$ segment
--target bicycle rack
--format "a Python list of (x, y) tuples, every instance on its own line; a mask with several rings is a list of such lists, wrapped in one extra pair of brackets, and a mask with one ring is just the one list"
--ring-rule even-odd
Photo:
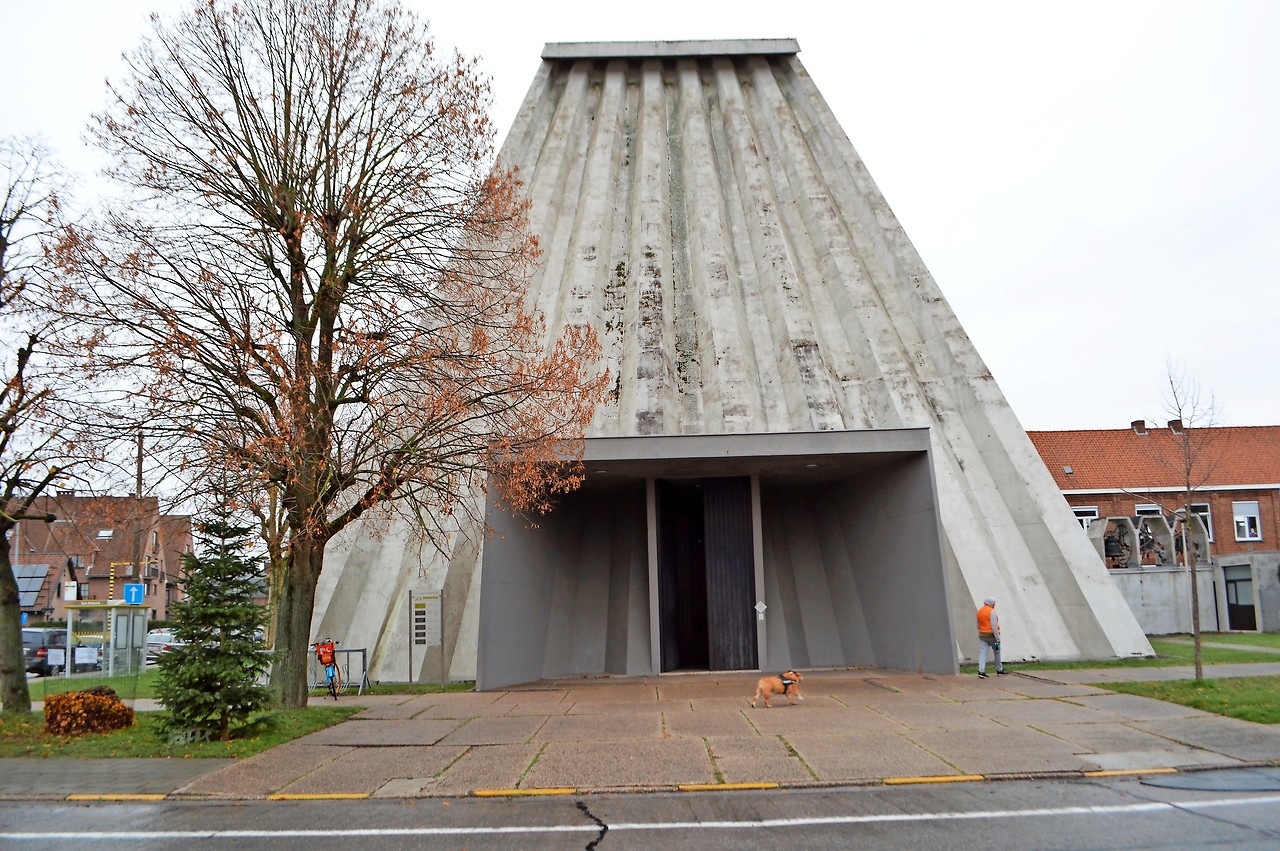
[[(357, 695), (362, 695), (365, 688), (369, 687), (369, 680), (367, 674), (367, 648), (344, 648), (338, 647), (335, 652), (342, 655), (339, 665), (348, 684), (348, 689), (353, 681), (357, 683)], [(316, 690), (325, 688), (324, 668), (312, 653), (311, 659), (310, 680), (308, 686), (308, 690)], [(359, 654), (361, 670), (358, 679), (352, 674), (351, 661), (351, 654)]]

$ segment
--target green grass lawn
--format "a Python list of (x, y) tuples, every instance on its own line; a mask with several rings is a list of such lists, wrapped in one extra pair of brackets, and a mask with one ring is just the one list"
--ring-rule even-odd
[[(1167, 667), (1194, 664), (1194, 644), (1151, 637), (1150, 641), (1157, 656), (1102, 660), (1010, 662), (1006, 664), (1006, 669), (1011, 671), (1062, 670), (1127, 667)], [(1202, 645), (1202, 662), (1206, 665), (1235, 663), (1280, 662), (1280, 655), (1263, 651), (1210, 647)], [(977, 670), (977, 665), (969, 664), (961, 667), (962, 672), (971, 673)]]
[[(154, 697), (154, 687), (158, 670), (153, 667), (138, 675), (111, 677), (99, 674), (80, 674), (69, 678), (60, 676), (28, 679), (28, 687), (31, 701), (43, 701), (49, 695), (70, 691), (81, 690), (100, 685), (110, 686), (125, 701)], [(476, 684), (472, 681), (440, 683), (373, 683), (364, 690), (364, 694), (426, 694), (471, 691)], [(354, 695), (356, 691), (354, 684), (349, 683), (344, 695)], [(323, 688), (312, 690), (312, 695), (321, 696), (326, 693)]]
[(57, 676), (28, 679), (28, 690), (32, 701), (44, 701), (47, 696), (64, 692), (84, 690), (94, 686), (106, 685), (112, 688), (126, 702), (137, 699), (154, 697), (154, 684), (159, 670), (153, 667), (139, 674), (124, 676), (111, 677), (98, 673), (77, 674), (71, 677)]
[[(373, 683), (364, 690), (364, 694), (381, 695), (401, 694), (410, 695), (467, 692), (474, 690), (475, 686), (474, 681), (459, 681), (461, 682), (433, 683)], [(352, 694), (350, 687), (345, 694)]]
[[(1209, 642), (1274, 648), (1280, 651), (1280, 633), (1202, 633), (1202, 643)], [(1189, 633), (1175, 636), (1163, 636), (1159, 638), (1175, 638), (1190, 642), (1193, 638)]]
[[(70, 737), (45, 734), (43, 712), (36, 711), (24, 716), (0, 715), (0, 757), (114, 758), (139, 757), (210, 758), (247, 757), (342, 721), (361, 709), (349, 702), (355, 693), (350, 689), (337, 704), (322, 702), (323, 690), (315, 690), (308, 709), (271, 711), (258, 716), (243, 728), (233, 731), (233, 741), (170, 745), (160, 731), (161, 712), (137, 712), (134, 727), (107, 733)], [(58, 693), (107, 684), (127, 701), (153, 697), (157, 670), (152, 668), (137, 676), (111, 678), (98, 675), (29, 679), (29, 692), (33, 702)], [(475, 682), (450, 683), (374, 684), (365, 690), (365, 694), (419, 694), (472, 691)]]
[(169, 744), (158, 728), (162, 712), (138, 712), (134, 727), (110, 732), (69, 737), (48, 735), (43, 730), (43, 713), (35, 712), (25, 715), (0, 715), (0, 757), (116, 758), (139, 757), (206, 758), (247, 757), (342, 721), (360, 709), (352, 705), (330, 705), (265, 713), (233, 732), (234, 738), (229, 742), (207, 742), (178, 745)]
[(1240, 678), (1166, 681), (1168, 682), (1114, 682), (1094, 683), (1095, 687), (1118, 692), (1163, 700), (1242, 720), (1266, 724), (1280, 724), (1280, 675)]

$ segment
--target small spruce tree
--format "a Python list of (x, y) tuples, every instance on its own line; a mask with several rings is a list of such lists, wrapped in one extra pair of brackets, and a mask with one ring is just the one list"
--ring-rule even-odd
[(202, 555), (186, 554), (183, 569), (187, 599), (175, 604), (172, 619), (180, 644), (160, 656), (156, 695), (169, 712), (164, 727), (173, 740), (230, 739), (231, 729), (268, 705), (268, 691), (259, 681), (270, 659), (259, 638), (267, 614), (253, 599), (260, 586), (261, 560), (248, 555), (251, 529), (233, 525), (220, 518), (198, 525)]

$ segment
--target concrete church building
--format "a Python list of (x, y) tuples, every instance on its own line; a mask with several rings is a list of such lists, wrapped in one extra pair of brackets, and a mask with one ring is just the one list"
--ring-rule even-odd
[[(405, 536), (352, 533), (333, 543), (319, 589), (314, 633), (341, 636), (348, 647), (368, 647), (371, 679), (476, 679), (481, 690), (560, 676), (863, 666), (950, 674), (977, 650), (974, 611), (986, 594), (997, 597), (1007, 659), (1099, 658), (1151, 654), (1147, 640), (998, 387), (803, 66), (795, 40), (551, 44), (500, 155), (522, 171), (545, 255), (530, 289), (550, 328), (585, 321), (599, 330), (615, 398), (598, 412), (585, 446), (586, 482), (533, 530), (488, 506), (489, 538), (478, 525), (459, 529), (449, 553), (409, 545)], [(442, 628), (422, 645), (411, 640), (409, 596), (442, 593)]]

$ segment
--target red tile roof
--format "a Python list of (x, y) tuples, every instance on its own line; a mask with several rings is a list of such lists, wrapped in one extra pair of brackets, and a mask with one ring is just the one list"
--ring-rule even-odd
[[(1181, 438), (1172, 434), (1168, 428), (1149, 425), (1144, 436), (1131, 429), (1055, 431), (1033, 431), (1028, 434), (1061, 490), (1122, 490), (1181, 486), (1185, 485)], [(1249, 485), (1275, 485), (1280, 482), (1280, 426), (1220, 427), (1190, 430), (1191, 444), (1196, 455), (1192, 484), (1197, 487), (1219, 487)]]

